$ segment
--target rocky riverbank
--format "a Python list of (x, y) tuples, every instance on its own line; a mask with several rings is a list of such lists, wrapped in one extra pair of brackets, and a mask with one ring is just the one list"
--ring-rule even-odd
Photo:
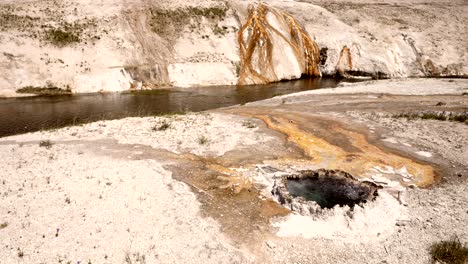
[[(354, 263), (427, 263), (430, 259), (428, 249), (431, 244), (455, 235), (462, 241), (468, 241), (468, 234), (464, 224), (468, 221), (467, 159), (468, 127), (464, 122), (427, 119), (406, 119), (401, 112), (436, 111), (464, 112), (468, 103), (465, 93), (468, 88), (466, 80), (427, 80), (423, 84), (413, 81), (393, 83), (393, 94), (381, 93), (382, 83), (353, 84), (352, 95), (314, 91), (296, 96), (285, 96), (261, 102), (201, 113), (158, 117), (134, 118), (98, 122), (55, 130), (13, 136), (0, 139), (0, 157), (2, 161), (0, 176), (0, 237), (0, 258), (8, 263), (34, 263), (38, 262), (91, 263), (321, 263), (339, 262)], [(345, 170), (358, 180), (371, 181), (381, 186), (375, 199), (350, 210), (348, 206), (325, 209), (311, 215), (302, 215), (282, 206), (271, 193), (275, 180), (298, 171), (317, 168)], [(423, 86), (444, 88), (444, 82), (451, 83), (452, 94), (444, 94), (428, 89), (429, 93), (404, 95), (406, 90), (421, 91)]]

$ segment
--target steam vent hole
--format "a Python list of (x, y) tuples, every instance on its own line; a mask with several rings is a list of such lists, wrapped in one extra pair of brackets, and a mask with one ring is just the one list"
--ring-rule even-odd
[(279, 201), (283, 204), (302, 203), (316, 202), (322, 208), (332, 208), (337, 205), (342, 206), (347, 205), (352, 208), (357, 204), (362, 204), (374, 199), (378, 195), (377, 191), (380, 187), (375, 184), (370, 182), (360, 182), (351, 175), (343, 171), (337, 170), (329, 170), (322, 169), (315, 171), (302, 171), (297, 174), (285, 176), (282, 180), (282, 184), (274, 187), (273, 193), (279, 197)]

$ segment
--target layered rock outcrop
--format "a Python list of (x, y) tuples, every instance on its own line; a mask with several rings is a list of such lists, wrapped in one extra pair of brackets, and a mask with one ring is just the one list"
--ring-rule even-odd
[[(16, 90), (26, 86), (43, 87), (51, 84), (56, 87), (70, 87), (73, 92), (88, 92), (111, 91), (169, 86), (220, 85), (250, 84), (300, 78), (302, 74), (358, 76), (381, 78), (436, 76), (468, 76), (468, 6), (464, 0), (410, 1), (395, 0), (389, 1), (370, 0), (365, 2), (352, 0), (342, 1), (309, 0), (295, 1), (265, 0), (265, 20), (269, 26), (270, 59), (267, 68), (255, 58), (246, 63), (243, 48), (249, 48), (247, 35), (238, 38), (239, 32), (251, 28), (252, 11), (258, 8), (249, 1), (218, 1), (214, 0), (158, 1), (147, 0), (75, 1), (36, 0), (32, 1), (3, 1), (0, 5), (0, 95), (14, 95)], [(267, 78), (252, 77), (252, 70)], [(251, 53), (258, 59), (260, 48)]]

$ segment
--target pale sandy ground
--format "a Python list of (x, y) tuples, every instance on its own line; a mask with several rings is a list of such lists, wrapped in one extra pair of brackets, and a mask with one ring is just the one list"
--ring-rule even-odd
[[(330, 212), (329, 223), (320, 219), (304, 221), (291, 214), (287, 219), (274, 219), (272, 225), (280, 227), (256, 252), (240, 249), (222, 232), (222, 228), (214, 219), (201, 216), (201, 204), (186, 185), (171, 178), (171, 172), (163, 167), (168, 161), (162, 156), (145, 156), (142, 148), (160, 149), (182, 156), (187, 153), (204, 157), (217, 157), (233, 150), (248, 150), (257, 146), (276, 142), (271, 134), (266, 135), (260, 127), (248, 128), (244, 123), (247, 119), (232, 115), (217, 113), (190, 114), (181, 116), (136, 118), (91, 123), (86, 125), (14, 136), (0, 139), (0, 226), (0, 263), (150, 263), (425, 263), (430, 260), (426, 250), (431, 243), (457, 234), (462, 241), (467, 241), (468, 201), (466, 179), (468, 130), (465, 124), (422, 120), (409, 122), (400, 119), (382, 118), (357, 111), (345, 113), (350, 120), (361, 121), (372, 129), (380, 126), (389, 129), (384, 139), (392, 138), (393, 144), (413, 144), (418, 146), (418, 150), (432, 153), (434, 158), (447, 160), (462, 173), (459, 178), (446, 175), (448, 180), (431, 189), (408, 189), (406, 207), (384, 193), (375, 203), (358, 210), (351, 219), (338, 209)], [(407, 93), (408, 88), (427, 87), (447, 87), (449, 93), (462, 94), (466, 89), (466, 80), (412, 80), (396, 85), (394, 81), (352, 85), (354, 92), (383, 92), (382, 87), (391, 84), (393, 93)], [(289, 105), (303, 98), (313, 98), (314, 94), (306, 96), (277, 98), (257, 104), (272, 105), (286, 98)], [(165, 122), (171, 126), (166, 131), (152, 131)], [(38, 146), (43, 140), (49, 140), (54, 144), (49, 148)], [(200, 141), (204, 136), (206, 143)], [(449, 155), (444, 153), (453, 149)]]
[[(0, 181), (1, 187), (0, 222), (8, 225), (1, 229), (0, 254), (3, 263), (57, 263), (61, 260), (65, 263), (79, 263), (196, 263), (249, 263), (249, 254), (241, 254), (224, 240), (217, 223), (213, 219), (199, 217), (200, 204), (185, 184), (171, 179), (171, 172), (164, 170), (158, 161), (137, 157), (142, 153), (131, 144), (142, 144), (177, 152), (182, 146), (196, 153), (211, 153), (217, 155), (240, 145), (263, 141), (260, 137), (241, 124), (239, 117), (202, 114), (195, 115), (140, 119), (136, 118), (94, 123), (80, 127), (73, 127), (51, 132), (40, 132), (3, 139), (0, 148), (1, 164)], [(130, 149), (130, 155), (121, 157), (110, 149), (106, 151), (106, 144), (110, 146), (121, 144)], [(152, 126), (156, 126), (164, 121), (171, 122), (170, 133), (151, 130)], [(54, 145), (49, 149), (39, 146), (39, 140), (50, 140)], [(201, 146), (197, 139), (206, 136), (209, 142)], [(115, 142), (104, 143), (103, 139), (115, 139)], [(19, 252), (25, 255), (20, 259)]]
[[(171, 179), (171, 173), (163, 169), (157, 162), (150, 160), (123, 160), (101, 155), (97, 155), (88, 150), (85, 144), (74, 145), (58, 144), (49, 149), (41, 148), (35, 143), (21, 146), (15, 145), (2, 145), (2, 188), (3, 192), (0, 206), (2, 223), (8, 224), (1, 232), (1, 263), (69, 263), (172, 263), (216, 263), (219, 259), (229, 263), (239, 263), (246, 262), (245, 258), (224, 240), (215, 221), (199, 217), (199, 204), (194, 196), (184, 184)], [(19, 258), (20, 251), (25, 255)]]

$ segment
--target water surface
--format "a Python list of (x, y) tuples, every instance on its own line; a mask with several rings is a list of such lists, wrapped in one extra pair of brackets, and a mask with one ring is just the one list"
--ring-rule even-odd
[(195, 112), (224, 107), (270, 98), (274, 96), (308, 90), (336, 87), (340, 80), (325, 78), (319, 79), (303, 79), (295, 81), (282, 82), (265, 85), (243, 86), (221, 86), (209, 87), (177, 88), (135, 92), (92, 94), (65, 96), (53, 96), (29, 97), (0, 99), (0, 137), (47, 129), (62, 127), (70, 125), (106, 119), (115, 119), (133, 116), (148, 116), (191, 111)]

